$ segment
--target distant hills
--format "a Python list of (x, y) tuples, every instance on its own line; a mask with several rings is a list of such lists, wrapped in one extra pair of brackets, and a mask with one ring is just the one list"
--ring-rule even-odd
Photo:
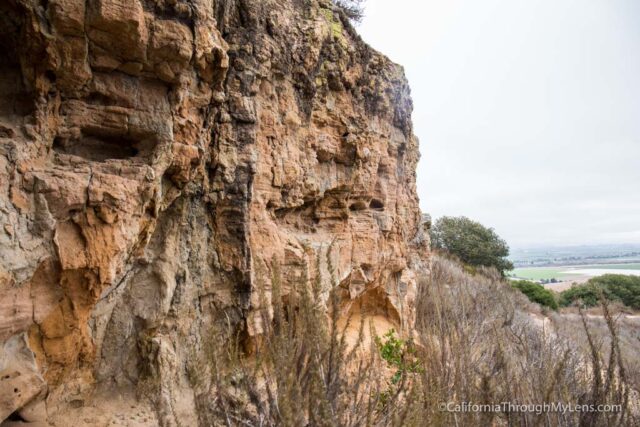
[(640, 261), (640, 244), (603, 244), (601, 245), (559, 246), (520, 248), (516, 248), (512, 249), (509, 258), (513, 263), (515, 267), (537, 266), (568, 265), (582, 265), (598, 263), (627, 263)]

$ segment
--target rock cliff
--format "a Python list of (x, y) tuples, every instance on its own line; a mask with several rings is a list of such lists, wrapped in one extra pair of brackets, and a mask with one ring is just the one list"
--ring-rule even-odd
[(417, 273), (426, 268), (428, 241), (423, 229), (414, 185), (418, 145), (412, 131), (409, 89), (401, 68), (363, 43), (340, 10), (325, 0), (2, 0), (0, 10), (0, 419), (46, 421), (59, 425), (103, 425), (129, 422), (133, 425), (198, 425), (198, 399), (187, 378), (187, 365), (203, 347), (208, 325), (222, 319), (242, 335), (248, 353), (262, 330), (260, 311), (271, 303), (271, 280), (277, 273), (284, 293), (312, 282), (320, 284), (323, 304), (337, 293), (343, 317), (352, 312), (381, 316), (401, 330), (411, 329)]

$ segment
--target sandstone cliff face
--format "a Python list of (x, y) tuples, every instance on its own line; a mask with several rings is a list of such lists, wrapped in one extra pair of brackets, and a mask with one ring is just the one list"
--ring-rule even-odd
[(405, 331), (411, 327), (416, 273), (424, 269), (428, 253), (415, 192), (416, 140), (412, 133), (409, 90), (400, 68), (364, 44), (332, 3), (322, 0), (49, 0), (4, 0), (0, 10), (0, 421), (14, 413), (29, 421), (46, 418), (61, 425), (72, 416), (76, 425), (104, 425), (126, 414), (141, 425), (197, 425), (201, 397), (187, 380), (187, 366), (203, 348), (209, 325), (222, 318), (244, 336), (248, 347), (261, 330), (260, 305), (270, 304), (271, 277), (279, 275), (284, 293), (313, 281), (321, 284), (323, 302), (337, 292), (344, 317), (351, 311), (384, 317)]

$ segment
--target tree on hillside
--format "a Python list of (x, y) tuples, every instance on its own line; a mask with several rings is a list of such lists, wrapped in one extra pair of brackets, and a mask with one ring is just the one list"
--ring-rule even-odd
[(530, 301), (534, 302), (552, 309), (557, 310), (558, 304), (554, 295), (550, 290), (539, 284), (524, 280), (520, 280), (511, 282), (511, 285), (515, 288), (519, 290), (528, 297)]
[(513, 264), (506, 258), (509, 254), (509, 248), (505, 241), (498, 236), (492, 228), (488, 228), (477, 222), (465, 217), (451, 217), (445, 216), (437, 220), (431, 230), (432, 247), (452, 253), (462, 261), (473, 266), (480, 266), (495, 267), (503, 276), (506, 271), (513, 269)]
[(567, 306), (579, 300), (582, 305), (589, 307), (596, 306), (601, 302), (601, 297), (611, 301), (618, 301), (633, 309), (640, 310), (640, 277), (636, 276), (616, 274), (607, 274), (590, 279), (586, 284), (575, 285), (561, 293), (560, 304), (563, 306)]
[(360, 22), (364, 16), (364, 4), (365, 0), (333, 0), (334, 4), (336, 4), (346, 15), (349, 19), (355, 22)]

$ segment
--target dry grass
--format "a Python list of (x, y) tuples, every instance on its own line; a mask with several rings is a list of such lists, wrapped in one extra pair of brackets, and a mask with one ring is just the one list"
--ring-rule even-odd
[[(430, 278), (422, 283), (417, 327), (424, 346), (425, 375), (423, 379), (425, 410), (424, 418), (431, 425), (516, 425), (601, 426), (638, 425), (639, 420), (633, 417), (629, 408), (630, 386), (619, 344), (618, 328), (611, 314), (605, 310), (606, 328), (610, 346), (606, 349), (593, 339), (581, 348), (567, 335), (559, 334), (544, 321), (539, 322), (531, 314), (530, 305), (492, 272), (482, 271), (475, 275), (466, 274), (456, 262), (436, 256)], [(614, 404), (623, 407), (621, 412), (561, 413), (455, 413), (438, 411), (438, 402), (454, 402), (538, 404), (556, 402), (574, 405)], [(594, 336), (589, 325), (583, 322), (579, 327), (586, 336)]]
[[(612, 335), (609, 329), (609, 322), (615, 325), (617, 345), (614, 350), (619, 352), (624, 364), (626, 377), (633, 390), (640, 390), (640, 337), (640, 316), (627, 314), (628, 308), (621, 305), (613, 305), (613, 307), (606, 306), (606, 310), (611, 312), (609, 316), (605, 316), (602, 307), (597, 310), (592, 309), (582, 312), (575, 310), (564, 310), (560, 313), (556, 313), (551, 316), (551, 320), (557, 333), (572, 340), (583, 352), (589, 351), (589, 340), (584, 328), (584, 321), (587, 325), (593, 344), (601, 351), (611, 351), (611, 341)], [(636, 396), (635, 401), (639, 401)]]
[[(531, 315), (533, 307), (524, 296), (502, 281), (496, 272), (481, 270), (472, 275), (454, 261), (436, 256), (430, 276), (420, 283), (415, 342), (382, 338), (362, 352), (364, 333), (369, 325), (361, 321), (355, 347), (347, 344), (345, 331), (348, 325), (340, 328), (336, 297), (332, 298), (328, 312), (318, 301), (318, 291), (314, 285), (300, 285), (297, 293), (288, 295), (284, 305), (277, 273), (272, 279), (273, 316), (264, 313), (265, 333), (249, 356), (242, 352), (244, 338), (223, 323), (213, 327), (211, 340), (195, 358), (190, 375), (197, 394), (202, 425), (291, 426), (468, 426), (474, 425), (589, 426), (640, 426), (632, 402), (638, 402), (624, 350), (621, 346), (621, 334), (614, 315), (604, 308), (604, 326), (595, 332), (586, 316), (581, 316), (580, 328), (585, 339), (579, 343)], [(449, 412), (440, 410), (446, 402), (485, 404), (537, 404), (557, 402), (582, 405), (615, 404), (623, 408), (617, 412), (548, 412), (539, 414), (527, 412)]]

